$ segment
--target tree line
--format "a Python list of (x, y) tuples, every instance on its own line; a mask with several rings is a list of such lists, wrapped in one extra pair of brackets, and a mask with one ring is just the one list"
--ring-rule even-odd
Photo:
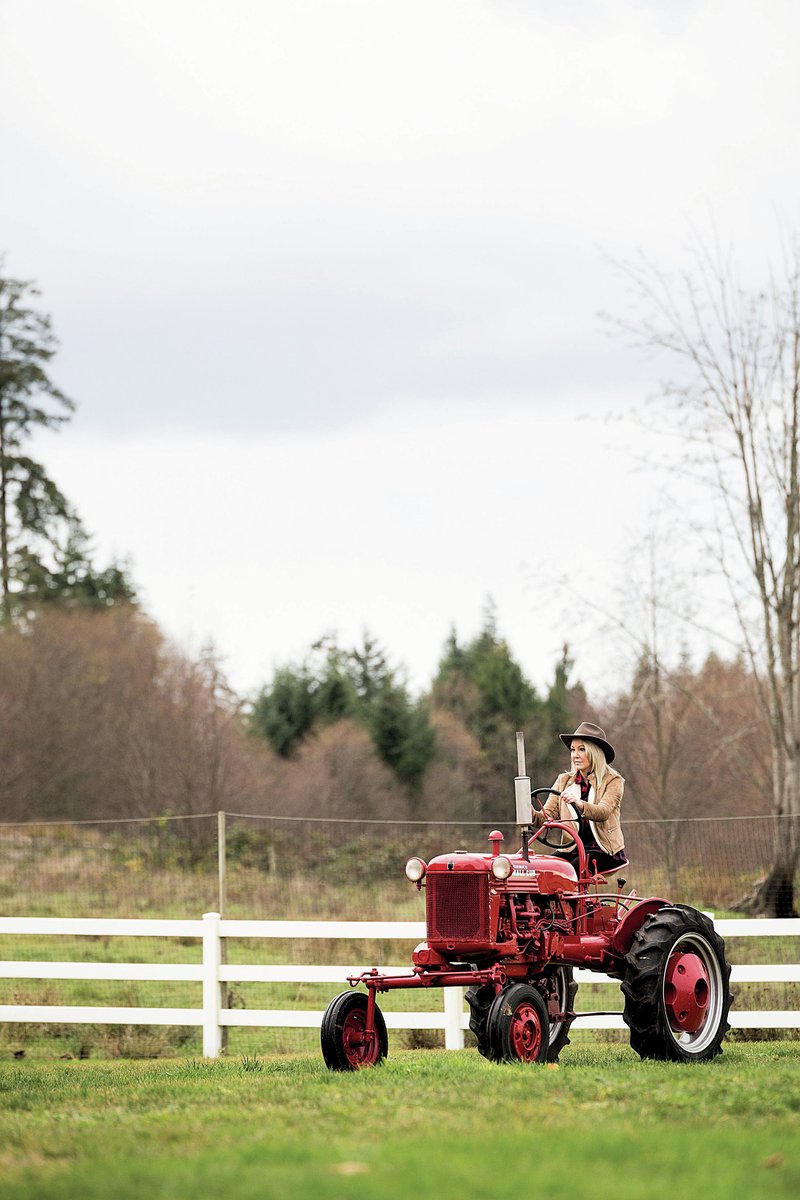
[[(102, 609), (49, 605), (28, 622), (4, 630), (0, 639), (0, 788), (3, 821), (78, 820), (236, 811), (281, 816), (507, 822), (512, 814), (516, 729), (524, 729), (531, 778), (548, 787), (568, 758), (559, 737), (587, 716), (611, 730), (626, 780), (626, 816), (655, 818), (744, 815), (770, 812), (770, 757), (756, 684), (743, 658), (727, 662), (711, 656), (696, 670), (684, 663), (679, 687), (665, 685), (651, 659), (639, 659), (626, 686), (600, 709), (589, 701), (565, 652), (555, 666), (552, 682), (541, 696), (531, 684), (490, 616), (472, 640), (448, 639), (429, 690), (414, 698), (374, 637), (348, 651), (329, 639), (312, 647), (302, 665), (281, 667), (253, 700), (234, 694), (211, 647), (192, 659), (170, 644), (150, 618), (129, 602)], [(737, 732), (735, 738), (719, 736), (719, 724)]]
[[(332, 637), (315, 644), (303, 664), (282, 667), (256, 698), (249, 719), (252, 730), (263, 737), (286, 766), (318, 755), (322, 746), (330, 750), (342, 739), (349, 740), (354, 754), (358, 745), (393, 777), (390, 807), (363, 792), (364, 813), (422, 819), (478, 820), (502, 817), (502, 801), (514, 772), (515, 730), (525, 730), (530, 768), (543, 777), (553, 772), (559, 755), (558, 731), (562, 731), (585, 701), (582, 688), (567, 683), (571, 666), (565, 649), (546, 694), (539, 696), (498, 631), (495, 614), (489, 607), (478, 635), (461, 644), (453, 632), (446, 644), (429, 692), (412, 698), (399, 670), (391, 667), (381, 646), (367, 634), (361, 645), (343, 650)], [(352, 800), (332, 796), (335, 815), (351, 815)]]
[(117, 603), (103, 611), (85, 607), (49, 605), (23, 624), (5, 628), (0, 639), (0, 790), (4, 820), (68, 820), (210, 812), (221, 809), (287, 816), (442, 820), (503, 820), (515, 767), (514, 731), (525, 728), (532, 772), (543, 778), (554, 774), (564, 751), (556, 735), (586, 706), (582, 688), (568, 685), (569, 661), (560, 661), (547, 694), (539, 698), (491, 621), (467, 644), (450, 638), (431, 689), (415, 698), (376, 640), (366, 635), (361, 646), (343, 651), (331, 638), (315, 645), (303, 665), (282, 667), (252, 701), (242, 700), (228, 686), (212, 648), (192, 660), (169, 643), (154, 623), (132, 603)]

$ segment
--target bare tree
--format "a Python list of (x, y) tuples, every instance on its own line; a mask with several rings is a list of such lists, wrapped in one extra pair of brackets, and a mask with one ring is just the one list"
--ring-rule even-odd
[(269, 749), (246, 733), (238, 701), (226, 685), (214, 653), (206, 649), (195, 662), (167, 644), (156, 626), (133, 607), (115, 606), (107, 611), (48, 608), (27, 628), (3, 628), (0, 647), (0, 820), (69, 820), (235, 811), (259, 811), (267, 799), (271, 774)]
[(390, 770), (380, 759), (367, 731), (351, 719), (345, 718), (321, 729), (303, 742), (295, 759), (284, 763), (284, 774), (272, 811), (294, 816), (357, 819), (404, 819), (408, 817), (408, 799)]
[[(730, 876), (731, 859), (742, 833), (741, 817), (763, 816), (770, 803), (768, 733), (752, 673), (742, 660), (726, 662), (712, 653), (697, 671), (685, 662), (668, 670), (660, 658), (644, 654), (637, 665), (629, 688), (617, 698), (609, 720), (627, 781), (626, 817), (646, 818), (647, 825), (627, 824), (632, 861), (650, 846), (663, 865), (669, 895), (678, 894), (680, 868), (697, 866), (697, 846), (703, 844), (702, 863), (707, 870), (714, 866)], [(696, 825), (696, 818), (716, 818), (714, 824)], [(727, 903), (735, 899), (737, 893), (728, 891)]]
[(688, 492), (711, 501), (712, 517), (692, 523), (703, 539), (706, 554), (728, 586), (729, 599), (767, 718), (771, 748), (772, 808), (776, 818), (772, 868), (756, 886), (748, 906), (752, 912), (783, 916), (795, 914), (794, 879), (800, 857), (800, 481), (798, 474), (800, 419), (800, 244), (796, 239), (784, 253), (780, 273), (771, 276), (764, 288), (748, 289), (740, 286), (732, 255), (697, 239), (686, 271), (671, 277), (644, 258), (623, 265), (637, 300), (638, 316), (616, 325), (634, 335), (639, 344), (664, 354), (679, 372), (677, 379), (664, 384), (657, 404), (664, 431), (678, 436), (681, 454), (674, 467), (683, 474)]
[(630, 685), (618, 693), (602, 715), (613, 731), (627, 783), (626, 813), (653, 822), (645, 832), (637, 830), (640, 844), (646, 837), (655, 839), (655, 850), (663, 864), (669, 894), (676, 894), (681, 828), (686, 818), (695, 814), (696, 796), (687, 783), (691, 777), (686, 744), (690, 723), (698, 716), (693, 706), (686, 649), (681, 640), (681, 630), (691, 611), (686, 584), (677, 579), (673, 555), (674, 531), (654, 517), (643, 542), (632, 550), (625, 574), (625, 583), (612, 610), (606, 611), (593, 600), (583, 602), (595, 624), (600, 617), (604, 629), (631, 659), (623, 669), (630, 674)]
[(682, 821), (692, 813), (694, 798), (681, 777), (686, 761), (683, 745), (690, 703), (686, 696), (677, 691), (657, 658), (644, 655), (636, 670), (630, 694), (620, 698), (615, 724), (631, 796), (637, 814), (658, 823), (654, 826), (670, 895), (677, 893), (678, 844)]

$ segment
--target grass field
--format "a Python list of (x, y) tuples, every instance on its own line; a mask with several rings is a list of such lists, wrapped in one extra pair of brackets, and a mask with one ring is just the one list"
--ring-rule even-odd
[(329, 1198), (486, 1197), (544, 1195), (553, 1200), (603, 1195), (618, 1200), (673, 1200), (692, 1191), (708, 1200), (800, 1196), (800, 1048), (797, 1043), (731, 1044), (714, 1064), (683, 1066), (640, 1062), (626, 1046), (568, 1046), (558, 1067), (494, 1066), (473, 1052), (398, 1051), (379, 1069), (346, 1075), (328, 1074), (318, 1055), (198, 1061), (0, 1063), (0, 1196), (14, 1200), (218, 1197), (267, 1200)]

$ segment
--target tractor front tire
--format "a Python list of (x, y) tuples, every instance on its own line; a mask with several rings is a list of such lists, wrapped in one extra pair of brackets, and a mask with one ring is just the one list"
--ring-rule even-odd
[(488, 984), (469, 988), (466, 992), (466, 998), (471, 1011), (469, 1026), (476, 1038), (478, 1051), (484, 1057), (490, 1059), (494, 1058), (489, 1042), (487, 1028), (488, 1014), (496, 995), (494, 987)]
[(721, 1044), (728, 1027), (728, 1014), (732, 998), (729, 986), (731, 968), (726, 960), (724, 942), (705, 915), (687, 906), (671, 905), (651, 914), (637, 932), (626, 956), (622, 990), (625, 997), (624, 1020), (630, 1029), (630, 1045), (642, 1058), (681, 1062), (709, 1061), (721, 1052)]
[(547, 1061), (552, 1063), (557, 1062), (561, 1052), (570, 1041), (569, 1032), (575, 1016), (557, 1020), (557, 1014), (573, 1012), (578, 986), (574, 981), (572, 967), (560, 966), (553, 971), (529, 980), (531, 984), (541, 993), (548, 1010), (549, 1020), (549, 1046)]
[(541, 993), (537, 988), (525, 983), (515, 983), (506, 987), (497, 995), (490, 1008), (487, 1019), (487, 1033), (492, 1058), (499, 1062), (516, 1062), (542, 1063), (547, 1061), (550, 1043), (549, 1036), (549, 1020), (546, 1005)]
[(363, 992), (349, 991), (340, 994), (331, 1001), (323, 1017), (321, 1028), (321, 1046), (324, 1060), (329, 1070), (352, 1071), (377, 1065), (388, 1055), (388, 1038), (384, 1018), (376, 1004), (374, 1011), (375, 1032), (371, 1035), (366, 1033), (368, 998)]

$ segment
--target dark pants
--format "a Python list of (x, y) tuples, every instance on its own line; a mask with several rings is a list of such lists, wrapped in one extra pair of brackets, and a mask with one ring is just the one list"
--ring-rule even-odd
[(602, 873), (616, 869), (627, 862), (623, 851), (619, 852), (615, 855), (611, 855), (604, 851), (600, 850), (587, 850), (588, 865), (598, 873)]
[[(623, 850), (613, 855), (594, 847), (586, 848), (588, 870), (600, 874), (616, 869), (628, 862)], [(578, 855), (576, 850), (566, 857), (578, 871)]]

